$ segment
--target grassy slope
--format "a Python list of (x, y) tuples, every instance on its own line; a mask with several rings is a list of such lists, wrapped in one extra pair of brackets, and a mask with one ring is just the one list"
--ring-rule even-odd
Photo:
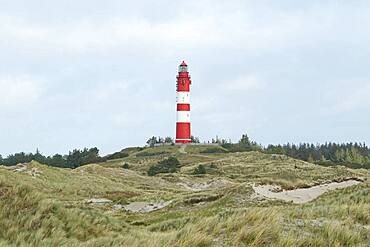
[[(77, 246), (81, 245), (98, 246), (107, 245), (128, 246), (303, 246), (310, 244), (314, 246), (366, 246), (370, 239), (370, 195), (369, 172), (365, 170), (352, 170), (342, 167), (322, 167), (283, 156), (263, 154), (256, 152), (228, 154), (220, 153), (208, 154), (202, 152), (208, 147), (192, 146), (187, 148), (188, 154), (179, 153), (177, 146), (149, 148), (141, 151), (133, 149), (129, 157), (111, 161), (98, 165), (88, 165), (75, 170), (52, 168), (32, 162), (28, 169), (37, 169), (39, 176), (34, 177), (26, 173), (18, 173), (0, 168), (0, 246), (19, 245), (56, 246)], [(304, 187), (333, 180), (341, 180), (350, 177), (361, 177), (367, 179), (363, 184), (325, 194), (314, 201), (303, 205), (294, 205), (290, 203), (253, 198), (252, 183), (264, 183), (278, 184), (285, 188)], [(118, 203), (124, 204), (134, 201), (158, 201), (161, 200), (173, 200), (169, 207), (151, 213), (137, 214), (113, 210), (113, 204)], [(145, 176), (149, 166), (170, 155), (176, 155), (183, 165), (180, 172), (175, 174), (164, 174), (153, 177)], [(216, 186), (200, 191), (192, 191), (178, 183), (190, 185), (208, 183), (213, 180)], [(88, 204), (83, 200), (91, 198), (110, 198), (114, 203), (99, 206)], [(206, 165), (207, 172), (206, 176), (195, 176), (191, 173), (198, 164)], [(120, 168), (124, 163), (129, 163), (130, 170)]]

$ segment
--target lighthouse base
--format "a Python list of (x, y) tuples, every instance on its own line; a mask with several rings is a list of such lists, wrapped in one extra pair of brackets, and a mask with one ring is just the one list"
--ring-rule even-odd
[(175, 142), (177, 144), (185, 144), (190, 143), (193, 141), (190, 139), (176, 139)]
[(177, 122), (176, 127), (176, 137), (175, 142), (178, 143), (182, 143), (184, 144), (193, 142), (191, 140), (191, 130), (190, 122)]

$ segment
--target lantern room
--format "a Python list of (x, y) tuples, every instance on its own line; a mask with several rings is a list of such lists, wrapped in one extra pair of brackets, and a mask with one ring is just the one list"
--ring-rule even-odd
[(183, 61), (182, 62), (179, 67), (179, 72), (188, 72), (187, 64)]

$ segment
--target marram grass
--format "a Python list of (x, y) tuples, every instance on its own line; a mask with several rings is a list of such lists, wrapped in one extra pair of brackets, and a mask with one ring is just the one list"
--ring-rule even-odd
[[(343, 167), (324, 167), (278, 155), (271, 155), (255, 152), (227, 154), (223, 153), (202, 153), (205, 147), (191, 147), (188, 154), (179, 153), (177, 146), (146, 149), (151, 155), (136, 156), (140, 151), (133, 151), (129, 157), (100, 164), (88, 165), (74, 170), (49, 167), (33, 162), (27, 166), (38, 171), (38, 176), (33, 176), (26, 172), (15, 172), (0, 167), (0, 246), (176, 246), (367, 246), (370, 241), (370, 188), (369, 181), (370, 175), (368, 170), (353, 170)], [(349, 178), (360, 178), (365, 181), (358, 185), (326, 193), (309, 203), (298, 205), (287, 202), (267, 200), (255, 197), (251, 184), (275, 184), (287, 189), (306, 187), (335, 180), (344, 180)], [(114, 205), (140, 201), (147, 202), (162, 201), (172, 201), (166, 208), (148, 213), (133, 213), (114, 209)], [(160, 160), (170, 156), (176, 156), (182, 164), (180, 172), (172, 174), (162, 174), (151, 177), (146, 176), (147, 169)], [(108, 198), (112, 203), (98, 205), (90, 204), (84, 200), (92, 198)], [(200, 175), (193, 175), (193, 169), (202, 163), (206, 168), (208, 174)], [(122, 169), (122, 164), (128, 162), (130, 169)]]

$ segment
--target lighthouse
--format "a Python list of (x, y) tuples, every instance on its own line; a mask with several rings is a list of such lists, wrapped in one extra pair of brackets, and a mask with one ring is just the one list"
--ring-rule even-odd
[(177, 109), (176, 135), (176, 143), (182, 144), (191, 143), (191, 134), (190, 111), (190, 89), (191, 81), (189, 73), (187, 64), (183, 61), (180, 65), (177, 77), (177, 95), (176, 99)]

